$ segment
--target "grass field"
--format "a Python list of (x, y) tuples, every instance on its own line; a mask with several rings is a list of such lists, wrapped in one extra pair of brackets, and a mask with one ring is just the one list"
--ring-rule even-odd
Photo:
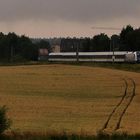
[[(80, 134), (81, 133), (92, 134), (96, 134), (98, 130), (102, 129), (102, 128), (110, 113), (116, 105), (121, 99), (125, 89), (125, 85), (123, 79), (133, 78), (136, 83), (136, 95), (131, 105), (128, 109), (123, 118), (121, 124), (121, 128), (117, 131), (127, 132), (131, 134), (140, 133), (140, 113), (139, 109), (140, 105), (140, 74), (138, 73), (115, 70), (103, 68), (82, 66), (60, 65), (61, 64), (55, 65), (45, 65), (23, 66), (0, 66), (0, 105), (7, 105), (9, 109), (8, 115), (13, 122), (12, 129), (15, 130), (35, 132), (63, 132)], [(111, 123), (113, 124), (109, 127), (112, 127), (115, 120), (115, 116)]]

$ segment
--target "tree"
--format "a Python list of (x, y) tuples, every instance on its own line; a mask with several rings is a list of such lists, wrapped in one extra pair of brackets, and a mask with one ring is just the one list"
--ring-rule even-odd
[(17, 45), (19, 37), (14, 33), (10, 33), (6, 36), (7, 40), (6, 38), (7, 42), (7, 51), (8, 59), (9, 61), (13, 61), (14, 50), (16, 49), (18, 44)]
[(85, 40), (83, 42), (83, 52), (90, 52), (90, 47), (91, 45), (90, 38), (86, 38), (81, 40)]
[(120, 34), (121, 48), (121, 50), (125, 50), (126, 51), (130, 50), (130, 47), (129, 49), (127, 44), (128, 40), (128, 35), (134, 31), (133, 27), (131, 25), (127, 25), (126, 28), (123, 28)]
[(22, 52), (22, 55), (24, 59), (29, 60), (37, 60), (38, 58), (38, 48), (36, 44), (33, 44), (29, 38), (25, 36), (21, 36), (21, 41), (20, 42), (22, 43), (20, 43), (22, 50), (21, 48)]
[(42, 48), (45, 49), (45, 47), (48, 51), (49, 53), (51, 51), (51, 47), (49, 42), (44, 40), (42, 40), (36, 44), (38, 47), (38, 48)]
[(115, 34), (111, 36), (111, 41), (110, 39), (111, 43), (110, 46), (111, 48), (110, 47), (111, 51), (114, 49), (114, 51), (119, 51), (120, 49), (120, 36)]
[(5, 37), (3, 33), (0, 33), (0, 60), (3, 59), (4, 55), (4, 39)]
[(131, 32), (127, 35), (126, 44), (128, 47), (129, 51), (140, 51), (140, 28), (138, 29), (137, 29), (132, 32)]
[(92, 42), (92, 47), (93, 45), (92, 51), (109, 51), (110, 49), (109, 45), (110, 47), (110, 41), (109, 37), (105, 34), (101, 33), (100, 35), (97, 35), (93, 37)]
[(5, 61), (7, 62), (20, 61), (24, 61), (37, 60), (38, 58), (38, 49), (36, 45), (32, 43), (30, 39), (27, 37), (23, 35), (24, 36), (18, 36), (14, 33), (10, 33), (7, 35), (2, 34), (4, 33), (0, 33), (0, 61), (5, 62)]

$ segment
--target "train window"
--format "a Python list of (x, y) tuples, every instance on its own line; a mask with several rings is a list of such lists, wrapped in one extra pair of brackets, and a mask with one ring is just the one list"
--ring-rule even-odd
[(140, 62), (140, 52), (137, 52), (137, 61)]

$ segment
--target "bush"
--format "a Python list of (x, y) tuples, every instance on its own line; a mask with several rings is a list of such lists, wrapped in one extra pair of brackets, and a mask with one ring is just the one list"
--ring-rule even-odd
[(8, 119), (6, 114), (7, 112), (7, 107), (5, 106), (1, 107), (0, 108), (0, 134), (1, 134), (6, 130), (10, 128), (11, 123), (10, 119)]

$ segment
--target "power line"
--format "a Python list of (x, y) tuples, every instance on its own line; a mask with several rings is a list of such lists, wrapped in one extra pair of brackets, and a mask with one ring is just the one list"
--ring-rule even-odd
[(91, 27), (92, 29), (101, 30), (99, 29), (106, 30), (121, 30), (121, 28), (113, 27)]

